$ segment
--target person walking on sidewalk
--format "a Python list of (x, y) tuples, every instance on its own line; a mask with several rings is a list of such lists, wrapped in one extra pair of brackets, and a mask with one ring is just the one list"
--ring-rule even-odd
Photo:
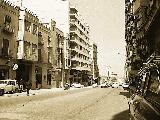
[(32, 85), (30, 81), (29, 80), (26, 84), (27, 94), (28, 97), (29, 95), (29, 90), (31, 89)]

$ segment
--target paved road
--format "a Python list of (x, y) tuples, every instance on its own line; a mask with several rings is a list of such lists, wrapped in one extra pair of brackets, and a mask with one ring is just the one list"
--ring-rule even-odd
[(103, 88), (87, 88), (83, 89), (80, 89), (72, 91), (71, 90), (67, 91), (56, 92), (56, 93), (51, 92), (46, 94), (42, 94), (31, 96), (22, 96), (4, 97), (0, 97), (0, 120), (128, 120), (128, 103), (127, 105), (128, 99), (128, 92), (123, 90), (120, 87), (119, 89), (107, 88), (101, 89)]

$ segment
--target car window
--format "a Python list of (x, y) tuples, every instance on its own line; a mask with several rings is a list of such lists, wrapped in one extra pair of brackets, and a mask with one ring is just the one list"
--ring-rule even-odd
[(0, 81), (0, 84), (4, 84), (4, 81)]
[[(10, 82), (9, 80), (7, 84), (10, 85), (11, 85), (11, 80)], [(6, 82), (7, 82), (8, 81), (6, 81)]]
[(5, 84), (7, 84), (7, 81), (4, 81)]
[(151, 73), (151, 77), (149, 85), (149, 88), (148, 89), (152, 92), (157, 93), (159, 90), (159, 85), (160, 85), (158, 72), (154, 71), (152, 72)]
[(148, 87), (145, 98), (146, 98), (147, 101), (152, 104), (153, 107), (160, 111), (160, 88), (159, 73), (156, 71), (152, 71), (150, 75), (150, 80), (148, 82)]
[(10, 81), (10, 85), (15, 85), (15, 82), (14, 81)]

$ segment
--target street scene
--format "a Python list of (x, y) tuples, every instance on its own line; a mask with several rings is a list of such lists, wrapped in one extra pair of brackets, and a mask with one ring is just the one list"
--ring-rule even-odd
[(0, 120), (160, 120), (160, 33), (160, 0), (121, 0), (117, 1), (109, 0), (47, 0), (43, 1), (37, 0), (0, 0)]
[(129, 119), (128, 112), (128, 101), (129, 95), (128, 91), (124, 90), (120, 87), (121, 88), (113, 88), (109, 87), (111, 88), (82, 88), (72, 89), (67, 91), (59, 90), (55, 90), (55, 89), (43, 92), (44, 91), (42, 91), (38, 93), (35, 91), (30, 91), (35, 93), (32, 95), (28, 97), (25, 95), (21, 95), (24, 94), (20, 92), (18, 96), (5, 96), (2, 98), (0, 98), (1, 103), (0, 104), (1, 107), (0, 112), (0, 118), (3, 120), (127, 120)]

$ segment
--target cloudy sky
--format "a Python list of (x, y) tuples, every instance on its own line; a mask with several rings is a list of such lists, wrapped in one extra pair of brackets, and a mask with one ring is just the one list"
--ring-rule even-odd
[[(124, 73), (125, 53), (125, 30), (124, 32), (125, 24), (125, 18), (124, 14), (125, 5), (124, 0), (71, 0), (71, 3), (75, 5), (77, 8), (79, 12), (83, 17), (85, 21), (89, 24), (90, 28), (90, 34), (91, 40), (93, 40), (98, 46), (98, 61), (100, 72), (101, 75), (105, 75), (107, 72), (107, 66), (111, 66), (111, 70), (115, 73), (119, 74), (118, 75), (123, 77)], [(59, 7), (59, 4), (63, 4), (66, 2), (59, 2), (62, 0), (23, 0), (24, 4), (25, 8), (26, 7), (35, 13), (41, 18), (45, 20), (55, 17), (61, 19), (63, 19), (57, 14), (61, 9), (65, 10), (64, 6)], [(19, 0), (9, 0), (13, 2), (14, 2)], [(64, 23), (59, 23), (62, 24)]]

